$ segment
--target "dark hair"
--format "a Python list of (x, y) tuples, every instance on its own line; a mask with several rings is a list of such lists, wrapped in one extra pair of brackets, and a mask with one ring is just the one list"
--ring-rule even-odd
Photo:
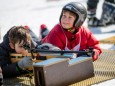
[(25, 44), (29, 43), (30, 40), (31, 42), (31, 37), (29, 31), (29, 30), (22, 26), (14, 26), (10, 29), (9, 34), (9, 40), (12, 44), (13, 42), (13, 45), (17, 43), (17, 42), (21, 43), (21, 41), (25, 41), (22, 43)]

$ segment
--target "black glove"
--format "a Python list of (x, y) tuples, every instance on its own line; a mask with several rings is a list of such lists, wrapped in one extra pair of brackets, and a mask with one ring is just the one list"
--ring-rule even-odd
[(37, 49), (50, 50), (61, 50), (61, 49), (49, 43), (44, 43), (42, 44), (37, 46)]

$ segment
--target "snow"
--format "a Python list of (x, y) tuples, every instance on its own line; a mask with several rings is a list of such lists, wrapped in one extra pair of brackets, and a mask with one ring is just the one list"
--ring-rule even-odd
[(111, 79), (113, 80), (110, 80), (97, 84), (91, 86), (115, 86), (115, 79)]
[(115, 50), (115, 44), (100, 44), (100, 47), (103, 49), (111, 50)]
[[(39, 28), (41, 24), (45, 24), (47, 25), (49, 30), (51, 30), (52, 27), (59, 22), (59, 19), (62, 7), (67, 3), (72, 1), (76, 1), (80, 2), (84, 5), (86, 6), (86, 1), (88, 0), (52, 0), (48, 2), (49, 1), (43, 0), (0, 0), (0, 28), (1, 34), (0, 43), (3, 39), (3, 37), (6, 32), (13, 26), (18, 25), (26, 25), (30, 26), (30, 28), (34, 31), (37, 36), (39, 36)], [(98, 40), (104, 39), (113, 36), (115, 36), (115, 25), (112, 25), (108, 27), (98, 28), (92, 28), (90, 29), (94, 34)], [(104, 0), (99, 0), (99, 2), (97, 12), (97, 17), (100, 18), (102, 10), (101, 7), (103, 3)], [(115, 45), (105, 44), (107, 45), (100, 44), (101, 48), (111, 50), (115, 50)], [(96, 86), (113, 86), (113, 84), (115, 84), (108, 81), (107, 83), (109, 82), (109, 85), (105, 84), (93, 85)], [(87, 19), (84, 24), (87, 28)], [(115, 80), (113, 80), (114, 81), (115, 83)]]

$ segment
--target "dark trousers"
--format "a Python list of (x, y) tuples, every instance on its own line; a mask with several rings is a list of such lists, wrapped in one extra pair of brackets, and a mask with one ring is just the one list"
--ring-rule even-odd
[[(88, 0), (87, 2), (87, 6), (91, 9), (96, 9), (97, 7), (97, 3), (98, 5), (99, 0)], [(115, 4), (115, 0), (105, 0), (105, 1)]]

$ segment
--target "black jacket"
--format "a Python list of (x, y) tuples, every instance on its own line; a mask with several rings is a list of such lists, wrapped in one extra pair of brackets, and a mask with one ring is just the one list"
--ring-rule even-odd
[[(14, 77), (22, 74), (27, 73), (27, 70), (24, 70), (20, 72), (16, 71), (16, 64), (18, 63), (13, 63), (11, 62), (10, 53), (15, 53), (15, 50), (10, 48), (9, 43), (9, 38), (8, 37), (9, 31), (4, 35), (3, 40), (3, 41), (4, 42), (0, 43), (0, 65), (2, 69), (3, 76), (4, 78), (7, 77)], [(40, 44), (40, 42), (35, 34), (30, 30), (30, 32), (33, 42), (32, 40), (32, 45), (33, 43), (36, 47), (36, 44)]]

